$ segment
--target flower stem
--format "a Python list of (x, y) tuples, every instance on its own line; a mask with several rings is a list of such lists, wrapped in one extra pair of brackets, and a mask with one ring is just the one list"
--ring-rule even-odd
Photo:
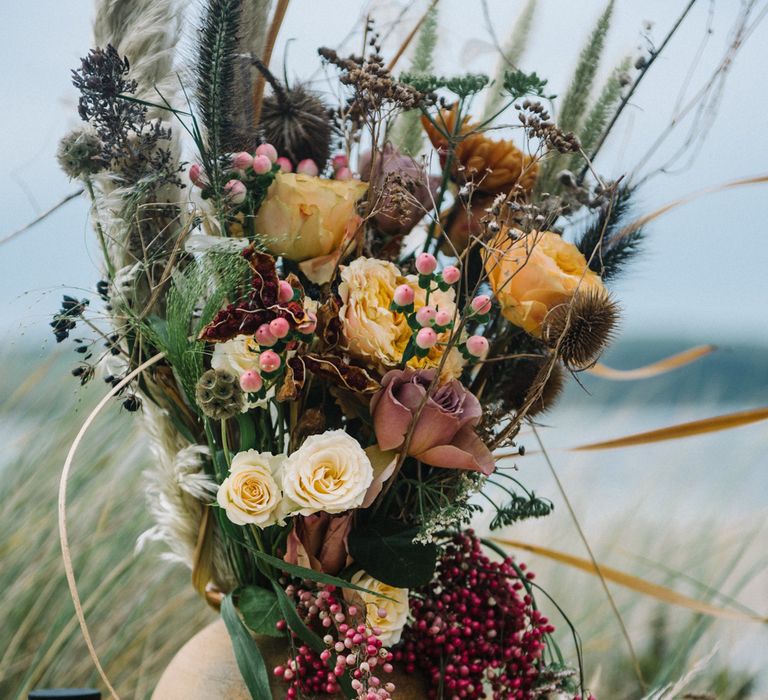
[(109, 279), (113, 281), (115, 274), (114, 266), (109, 255), (104, 232), (100, 222), (98, 219), (99, 213), (96, 204), (96, 197), (92, 182), (90, 178), (85, 178), (84, 182), (91, 200), (92, 209), (95, 213), (95, 227), (107, 269)]

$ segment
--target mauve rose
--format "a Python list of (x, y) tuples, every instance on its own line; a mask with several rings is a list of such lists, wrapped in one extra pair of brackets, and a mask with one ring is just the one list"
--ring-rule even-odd
[[(432, 466), (465, 469), (491, 474), (495, 469), (494, 457), (474, 431), (482, 415), (481, 403), (457, 379), (437, 385), (433, 394), (428, 398), (420, 415), (408, 447), (408, 455)], [(391, 370), (382, 378), (382, 388), (372, 399), (370, 406), (378, 445), (383, 450), (400, 449), (403, 445), (412, 421), (426, 395), (436, 370), (405, 370)]]
[(331, 575), (337, 575), (347, 564), (347, 539), (351, 526), (352, 511), (336, 517), (324, 512), (320, 512), (307, 516), (299, 516), (294, 519), (294, 527), (287, 539), (285, 561)]
[[(440, 179), (436, 176), (429, 176), (423, 167), (412, 158), (402, 154), (393, 146), (387, 142), (381, 152), (377, 153), (372, 169), (371, 152), (367, 152), (360, 157), (359, 167), (362, 179), (371, 183), (372, 191), (370, 196), (379, 198), (374, 207), (377, 213), (373, 216), (377, 226), (386, 233), (403, 235), (409, 232), (427, 212), (431, 211), (438, 192)], [(409, 192), (399, 201), (392, 201), (392, 193), (396, 187), (389, 180), (399, 174)]]

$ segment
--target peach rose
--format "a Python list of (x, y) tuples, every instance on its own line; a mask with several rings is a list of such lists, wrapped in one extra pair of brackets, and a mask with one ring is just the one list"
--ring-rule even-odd
[(513, 242), (508, 236), (508, 229), (503, 229), (497, 238), (491, 243), (485, 265), (491, 287), (500, 305), (505, 318), (534, 336), (540, 337), (544, 320), (551, 309), (570, 300), (576, 290), (603, 289), (602, 279), (588, 268), (584, 255), (573, 245), (554, 232), (532, 232)]

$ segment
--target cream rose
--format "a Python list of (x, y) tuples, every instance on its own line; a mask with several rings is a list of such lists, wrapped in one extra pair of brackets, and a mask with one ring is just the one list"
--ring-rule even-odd
[(330, 254), (341, 246), (351, 221), (355, 228), (360, 220), (356, 212), (356, 203), (367, 189), (367, 184), (356, 180), (334, 180), (293, 173), (279, 173), (269, 189), (268, 193), (255, 218), (256, 230), (264, 239), (267, 250), (276, 255), (281, 255), (295, 261), (302, 261)]
[(399, 642), (406, 622), (409, 610), (408, 589), (392, 587), (375, 579), (361, 570), (351, 578), (351, 582), (374, 593), (374, 594), (357, 591), (350, 591), (353, 597), (361, 599), (365, 607), (366, 625), (370, 628), (378, 628), (381, 632), (379, 637), (385, 646), (391, 646)]
[(227, 370), (239, 376), (248, 371), (260, 371), (259, 363), (260, 347), (253, 336), (239, 335), (231, 340), (215, 345), (211, 362), (212, 369)]
[(317, 512), (340, 513), (360, 506), (374, 478), (372, 465), (367, 455), (358, 442), (342, 430), (334, 430), (308, 437), (300, 448), (287, 457), (283, 471), (283, 489), (291, 514), (310, 515)]
[[(393, 263), (375, 259), (361, 257), (342, 267), (339, 293), (342, 303), (339, 313), (343, 331), (350, 353), (384, 371), (398, 366), (413, 332), (404, 314), (390, 310), (395, 288), (402, 284), (409, 284), (415, 291), (415, 309), (425, 306), (426, 292), (418, 286), (418, 279), (414, 276), (403, 276)], [(454, 315), (456, 308), (453, 288), (447, 292), (437, 291), (430, 295), (430, 305)], [(437, 367), (441, 362), (444, 351), (442, 345), (436, 344), (425, 358), (412, 358), (407, 364), (412, 367)], [(443, 365), (442, 377), (451, 379), (460, 375), (463, 364), (461, 355), (454, 347)], [(448, 338), (447, 332), (440, 340), (444, 343)]]
[(263, 528), (278, 522), (281, 518), (280, 510), (282, 495), (280, 486), (281, 458), (268, 453), (264, 453), (253, 450), (237, 453), (233, 458), (229, 475), (220, 485), (217, 495), (217, 503), (224, 509), (229, 520), (238, 525), (253, 524)]

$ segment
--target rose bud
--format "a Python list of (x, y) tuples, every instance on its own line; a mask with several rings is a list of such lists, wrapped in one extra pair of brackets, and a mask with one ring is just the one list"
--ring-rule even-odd
[(427, 327), (419, 329), (415, 341), (417, 346), (422, 349), (428, 349), (434, 346), (438, 342), (437, 333), (432, 328)]
[(437, 313), (436, 309), (431, 304), (420, 308), (416, 313), (416, 320), (422, 327), (426, 327), (430, 326), (432, 320), (434, 320)]
[(227, 181), (224, 187), (224, 192), (232, 204), (238, 205), (243, 203), (246, 199), (247, 191), (246, 186), (241, 181), (234, 179)]
[(281, 303), (286, 303), (292, 300), (294, 293), (293, 287), (285, 280), (280, 280), (278, 290), (278, 301)]
[(272, 162), (267, 156), (263, 155), (257, 155), (253, 160), (253, 164), (252, 166), (255, 173), (260, 175), (265, 174), (271, 171), (272, 167)]
[(449, 285), (452, 285), (459, 281), (461, 274), (459, 268), (453, 265), (449, 265), (444, 268), (442, 272), (442, 278), (445, 283)]
[(467, 352), (474, 357), (479, 358), (484, 358), (489, 349), (489, 345), (488, 341), (484, 336), (478, 335), (473, 335), (467, 339), (466, 344)]
[(317, 177), (319, 173), (318, 165), (311, 159), (304, 159), (297, 164), (296, 173)]
[(264, 156), (268, 158), (272, 164), (278, 161), (278, 155), (277, 151), (273, 145), (268, 143), (263, 143), (256, 148), (255, 152), (255, 156)]
[(263, 385), (263, 381), (261, 375), (257, 372), (253, 370), (249, 370), (240, 375), (240, 385), (242, 390), (248, 393), (252, 393), (260, 391)]
[(415, 296), (414, 290), (408, 284), (401, 284), (394, 290), (393, 300), (396, 305), (402, 307), (406, 307), (410, 305), (414, 302)]
[(453, 319), (453, 314), (445, 310), (441, 310), (436, 313), (434, 320), (436, 325), (442, 327), (450, 325)]
[(279, 165), (281, 172), (288, 173), (293, 172), (293, 166), (291, 162), (288, 158), (284, 157), (279, 157), (275, 162)]
[(271, 350), (266, 350), (259, 356), (259, 365), (264, 372), (270, 373), (276, 371), (281, 365), (281, 359), (278, 354)]
[(287, 336), (290, 331), (290, 325), (286, 319), (282, 318), (274, 318), (269, 324), (269, 328), (271, 332), (276, 338), (281, 339)]
[(434, 255), (427, 253), (422, 253), (416, 258), (415, 265), (418, 272), (422, 275), (429, 275), (433, 273), (437, 266), (437, 261)]
[(240, 152), (232, 155), (232, 168), (239, 170), (244, 170), (251, 166), (253, 162), (253, 157), (249, 153), (245, 152)]
[(269, 347), (273, 346), (277, 340), (276, 336), (272, 332), (268, 323), (263, 323), (257, 329), (255, 335), (257, 341), (260, 346)]
[(492, 306), (490, 298), (488, 295), (478, 295), (472, 299), (470, 306), (473, 312), (480, 315), (488, 314), (491, 310)]

